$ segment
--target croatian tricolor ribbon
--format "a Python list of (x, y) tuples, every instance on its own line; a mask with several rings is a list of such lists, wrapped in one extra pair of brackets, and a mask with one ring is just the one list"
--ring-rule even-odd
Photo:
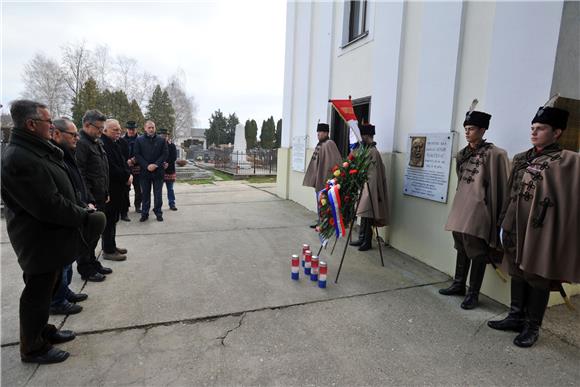
[(333, 185), (328, 191), (328, 196), (329, 202), (334, 220), (334, 223), (337, 239), (346, 235), (344, 221), (341, 212), (341, 203), (340, 199), (339, 188), (337, 185)]

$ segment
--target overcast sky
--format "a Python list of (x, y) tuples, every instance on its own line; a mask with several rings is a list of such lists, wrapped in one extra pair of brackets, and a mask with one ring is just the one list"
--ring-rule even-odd
[(145, 2), (51, 1), (31, 2), (2, 0), (2, 58), (1, 103), (6, 106), (8, 102), (19, 97), (24, 88), (21, 81), (23, 66), (37, 51), (55, 59), (59, 58), (62, 44), (85, 40), (90, 49), (100, 44), (107, 44), (113, 57), (120, 54), (137, 59), (141, 68), (157, 76), (164, 82), (180, 68), (186, 73), (187, 92), (195, 97), (199, 107), (197, 127), (207, 127), (210, 115), (219, 108), (226, 114), (235, 112), (242, 123), (249, 118), (257, 119), (258, 125), (272, 114), (276, 120), (281, 118), (283, 80), (286, 2), (281, 0), (259, 1), (217, 1)]

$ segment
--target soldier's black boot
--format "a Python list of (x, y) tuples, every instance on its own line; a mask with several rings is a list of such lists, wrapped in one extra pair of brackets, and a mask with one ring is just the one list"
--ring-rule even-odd
[(514, 344), (519, 347), (525, 348), (533, 346), (539, 337), (539, 332), (543, 319), (549, 298), (549, 289), (540, 289), (531, 287), (526, 307), (527, 317), (522, 331), (514, 340)]
[(469, 269), (470, 265), (470, 261), (468, 257), (462, 252), (457, 252), (455, 275), (453, 283), (447, 288), (438, 290), (441, 295), (459, 295), (464, 296), (466, 292), (466, 286), (467, 276)]
[(364, 226), (364, 234), (362, 243), (360, 246), (358, 250), (361, 251), (366, 251), (371, 249), (372, 247), (372, 239), (373, 235), (372, 231), (372, 220), (369, 218), (361, 218), (365, 221)]
[(520, 332), (523, 330), (525, 319), (525, 313), (524, 309), (526, 304), (526, 296), (528, 292), (528, 286), (522, 278), (518, 277), (511, 277), (511, 297), (510, 310), (507, 316), (503, 320), (489, 321), (487, 324), (490, 328), (503, 331), (511, 331)]
[(483, 280), (486, 268), (486, 261), (483, 259), (477, 259), (472, 261), (471, 268), (471, 272), (469, 282), (469, 289), (465, 298), (460, 307), (467, 310), (473, 309), (478, 306), (479, 302), (478, 298), (480, 290)]
[(360, 246), (363, 244), (364, 236), (364, 231), (365, 231), (364, 227), (366, 220), (367, 219), (363, 217), (362, 219), (361, 217), (361, 223), (359, 229), (359, 233), (358, 240), (357, 240), (350, 242), (350, 245), (353, 246)]

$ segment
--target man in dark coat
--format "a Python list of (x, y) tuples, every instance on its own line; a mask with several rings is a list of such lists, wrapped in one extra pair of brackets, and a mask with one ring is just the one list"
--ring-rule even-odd
[(509, 169), (509, 163), (507, 152), (482, 138), (490, 125), (491, 114), (474, 110), (477, 99), (473, 101), (473, 108), (468, 111), (463, 124), (468, 145), (459, 151), (456, 158), (456, 170), (458, 178), (457, 190), (445, 229), (452, 232), (457, 255), (455, 275), (453, 283), (448, 287), (438, 291), (444, 295), (465, 295), (467, 276), (471, 265), (471, 272), (469, 278), (469, 291), (460, 306), (464, 309), (473, 309), (478, 305), (480, 292), (487, 264), (501, 257), (501, 246), (497, 222), (506, 194), (507, 177)]
[[(87, 188), (87, 192), (88, 202), (92, 204), (100, 211), (105, 212), (105, 203), (109, 201), (109, 177), (107, 156), (100, 140), (106, 118), (99, 110), (88, 110), (83, 117), (83, 127), (77, 147), (76, 155), (77, 163), (84, 181)], [(98, 240), (94, 242), (94, 247), (88, 255), (81, 257), (77, 260), (77, 269), (83, 280), (98, 282), (105, 280), (105, 274), (111, 274), (112, 270), (103, 266), (96, 258), (95, 250), (98, 244)]]
[[(319, 141), (313, 153), (312, 157), (306, 170), (302, 185), (315, 188), (315, 195), (324, 188), (327, 180), (330, 176), (333, 167), (341, 162), (341, 156), (335, 142), (329, 139), (329, 133), (330, 129), (328, 124), (324, 123), (318, 123), (317, 128), (317, 137)], [(316, 222), (309, 226), (315, 229), (317, 222)], [(316, 200), (318, 207), (318, 200)]]
[(121, 248), (116, 245), (116, 223), (118, 222), (121, 211), (126, 208), (125, 197), (127, 188), (132, 184), (132, 177), (129, 169), (118, 142), (121, 132), (121, 128), (119, 122), (114, 119), (108, 119), (105, 123), (104, 135), (101, 138), (108, 162), (109, 182), (109, 200), (105, 205), (105, 213), (107, 217), (107, 223), (102, 237), (103, 259), (115, 261), (122, 261), (126, 260), (127, 249)]
[[(127, 131), (123, 139), (128, 143), (128, 164), (130, 168), (133, 179), (134, 200), (135, 212), (140, 213), (141, 211), (142, 196), (140, 182), (139, 178), (141, 170), (139, 165), (135, 157), (134, 150), (134, 144), (138, 137), (136, 121), (127, 121), (126, 126)], [(129, 205), (130, 208), (130, 202)]]
[(367, 184), (363, 188), (356, 215), (361, 217), (361, 223), (358, 240), (350, 243), (353, 246), (359, 246), (359, 251), (366, 251), (372, 248), (372, 226), (382, 227), (389, 224), (388, 205), (388, 193), (385, 168), (379, 152), (376, 148), (376, 142), (374, 142), (375, 126), (370, 124), (364, 124), (359, 127), (364, 145), (368, 148), (370, 163), (367, 172)]
[(177, 150), (176, 145), (170, 140), (167, 129), (160, 128), (158, 132), (159, 136), (165, 139), (167, 143), (168, 147), (168, 157), (166, 161), (163, 165), (165, 171), (164, 178), (165, 186), (166, 184), (168, 202), (170, 210), (177, 211), (177, 207), (175, 205), (175, 199), (174, 184), (176, 180), (176, 176), (175, 163), (177, 159)]
[(503, 320), (487, 322), (492, 329), (519, 332), (512, 343), (519, 347), (532, 347), (539, 337), (539, 332), (549, 299), (550, 290), (560, 290), (562, 282), (580, 283), (580, 203), (577, 196), (580, 191), (580, 155), (574, 151), (563, 150), (557, 142), (566, 128), (569, 112), (560, 108), (550, 107), (548, 103), (539, 109), (532, 121), (531, 132), (532, 149), (514, 156), (512, 170), (508, 182), (508, 198), (500, 216), (503, 232), (504, 260), (508, 267), (511, 277), (511, 301), (509, 314)]
[[(61, 118), (54, 121), (55, 130), (53, 131), (52, 138), (53, 143), (63, 151), (63, 161), (75, 190), (78, 205), (84, 208), (89, 208), (94, 211), (96, 207), (87, 204), (87, 191), (78, 168), (75, 157), (76, 145), (78, 141), (79, 135), (76, 125), (71, 121), (65, 118)], [(81, 293), (75, 294), (69, 287), (73, 276), (72, 263), (63, 268), (61, 283), (52, 300), (50, 308), (50, 314), (55, 315), (66, 315), (79, 313), (83, 308), (79, 305), (74, 304), (88, 298), (87, 294)]]
[(11, 114), (14, 125), (9, 144), (2, 156), (1, 178), (2, 182), (1, 193), (6, 206), (7, 231), (22, 270), (25, 286), (20, 299), (20, 351), (22, 361), (42, 364), (62, 362), (68, 358), (69, 353), (52, 346), (75, 339), (74, 331), (57, 331), (56, 326), (48, 324), (49, 308), (53, 293), (60, 280), (63, 266), (72, 263), (78, 255), (84, 243), (97, 238), (104, 226), (104, 214), (97, 212), (90, 213), (87, 209), (77, 205), (77, 197), (63, 160), (63, 151), (49, 142), (53, 128), (50, 112), (45, 105), (32, 101), (20, 100), (12, 103)]
[(148, 120), (144, 126), (145, 134), (137, 139), (134, 146), (135, 157), (138, 163), (141, 168), (140, 179), (143, 198), (140, 222), (148, 221), (151, 199), (151, 189), (153, 186), (154, 204), (154, 212), (158, 221), (163, 221), (162, 212), (162, 191), (164, 175), (163, 163), (167, 160), (168, 154), (168, 149), (166, 141), (162, 138), (156, 135), (156, 128), (154, 121)]
[[(130, 207), (130, 201), (129, 194), (131, 185), (130, 185), (125, 188), (125, 192), (123, 206), (120, 212), (120, 219), (129, 223), (131, 220), (128, 216), (128, 212)], [(129, 162), (128, 164), (129, 156), (129, 145), (127, 141), (122, 136), (118, 139), (118, 143), (121, 150), (121, 154), (123, 155), (123, 160), (125, 161), (125, 165), (129, 168)]]

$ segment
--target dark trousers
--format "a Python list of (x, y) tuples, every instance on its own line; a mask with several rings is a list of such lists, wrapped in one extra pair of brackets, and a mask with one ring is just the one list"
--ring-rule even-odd
[(24, 289), (21, 295), (19, 308), (20, 330), (20, 351), (22, 356), (33, 356), (42, 354), (48, 351), (52, 346), (47, 339), (57, 331), (54, 325), (48, 324), (49, 314), (49, 310), (54, 291), (58, 288), (62, 274), (62, 268), (53, 272), (40, 274), (31, 274), (23, 273), (23, 278), (25, 285)]
[(105, 205), (105, 214), (107, 218), (105, 228), (102, 235), (102, 248), (105, 253), (115, 253), (117, 247), (115, 239), (116, 237), (116, 225), (119, 219), (120, 214), (118, 208), (116, 208), (116, 204), (110, 202)]
[(163, 175), (159, 177), (151, 178), (145, 176), (141, 176), (140, 178), (142, 193), (142, 208), (141, 215), (148, 215), (151, 203), (151, 188), (153, 188), (154, 204), (153, 212), (157, 215), (162, 214), (162, 197), (163, 179)]
[(66, 298), (71, 291), (69, 288), (69, 286), (72, 280), (72, 276), (73, 272), (72, 267), (72, 263), (63, 267), (61, 279), (60, 284), (57, 289), (52, 299), (51, 306), (58, 306), (62, 304), (66, 301)]
[(138, 174), (134, 174), (133, 177), (134, 200), (134, 205), (136, 209), (140, 209), (141, 208), (142, 200), (142, 192), (140, 182), (140, 175)]
[[(89, 222), (84, 228), (83, 233), (85, 241), (88, 246), (84, 248), (82, 248), (77, 259), (77, 270), (82, 277), (88, 277), (96, 273), (96, 269), (99, 265), (96, 256), (95, 251), (97, 247), (100, 236), (104, 229), (104, 225), (106, 225), (106, 221), (101, 219), (98, 223)], [(97, 204), (98, 211), (104, 211), (104, 204)]]

